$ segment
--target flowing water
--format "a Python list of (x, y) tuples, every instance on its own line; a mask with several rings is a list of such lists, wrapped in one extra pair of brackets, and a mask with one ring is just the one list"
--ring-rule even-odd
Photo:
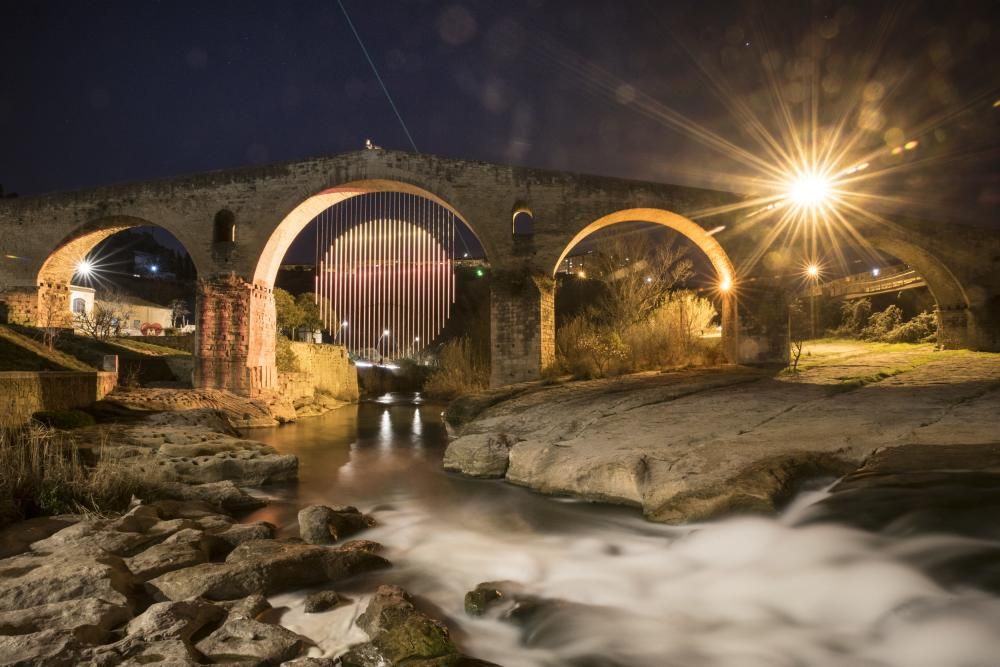
[[(313, 654), (333, 655), (365, 636), (353, 624), (377, 583), (397, 583), (425, 602), (430, 615), (447, 621), (464, 653), (508, 667), (571, 665), (590, 667), (886, 665), (990, 667), (1000, 665), (1000, 598), (983, 583), (982, 571), (1000, 572), (1000, 540), (938, 532), (905, 535), (865, 532), (836, 521), (815, 521), (816, 503), (827, 495), (823, 489), (802, 495), (778, 518), (736, 518), (679, 528), (645, 522), (636, 510), (552, 499), (497, 481), (471, 480), (444, 473), (439, 465), (448, 436), (438, 407), (406, 396), (389, 396), (277, 429), (254, 431), (249, 435), (300, 457), (300, 482), (271, 492), (276, 500), (247, 520), (270, 520), (286, 535), (296, 536), (296, 511), (307, 504), (350, 504), (375, 517), (379, 525), (361, 536), (382, 543), (393, 568), (337, 587), (351, 601), (321, 615), (302, 612), (304, 592), (273, 597), (281, 623), (319, 642)], [(506, 602), (479, 619), (463, 613), (463, 595), (482, 581), (511, 581), (541, 601), (508, 615), (512, 602)]]

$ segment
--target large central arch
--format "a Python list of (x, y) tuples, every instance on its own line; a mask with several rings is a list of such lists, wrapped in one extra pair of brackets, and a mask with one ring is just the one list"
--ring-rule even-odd
[[(434, 202), (450, 212), (472, 232), (488, 254), (492, 251), (469, 222), (450, 202), (425, 188), (406, 182), (390, 179), (366, 179), (352, 181), (306, 196), (282, 217), (268, 236), (254, 266), (251, 283), (243, 286), (234, 278), (228, 283), (202, 285), (199, 299), (201, 303), (203, 344), (199, 346), (200, 353), (198, 378), (202, 386), (235, 387), (252, 394), (273, 389), (278, 381), (275, 367), (276, 321), (273, 288), (282, 261), (291, 244), (307, 225), (326, 209), (353, 197), (380, 192), (398, 192), (418, 196)], [(231, 360), (236, 356), (224, 350), (214, 359), (215, 349), (210, 341), (226, 323), (221, 319), (217, 322), (211, 310), (240, 309), (246, 323), (244, 348), (247, 354), (237, 361), (243, 368), (235, 368)]]
[[(293, 208), (279, 223), (269, 237), (258, 260), (253, 276), (253, 284), (268, 289), (272, 289), (282, 260), (290, 245), (306, 226), (323, 211), (352, 197), (379, 192), (400, 192), (426, 198), (451, 212), (471, 231), (482, 244), (483, 240), (466, 218), (450, 203), (432, 192), (418, 186), (401, 181), (385, 179), (371, 179), (354, 181), (331, 188), (310, 196)], [(484, 246), (484, 250), (489, 254), (490, 250)]]

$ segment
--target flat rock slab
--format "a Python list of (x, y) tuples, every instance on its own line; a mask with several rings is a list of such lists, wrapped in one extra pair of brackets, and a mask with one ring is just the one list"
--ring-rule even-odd
[(485, 408), (447, 448), (445, 467), (468, 474), (489, 476), (501, 470), (508, 481), (543, 492), (640, 506), (651, 519), (673, 523), (707, 519), (727, 513), (772, 511), (807, 477), (844, 475), (879, 448), (914, 443), (979, 444), (1000, 441), (1000, 355), (962, 352), (933, 352), (929, 347), (871, 353), (864, 345), (846, 343), (831, 353), (804, 358), (804, 371), (795, 375), (766, 373), (737, 367), (634, 376), (535, 388)]

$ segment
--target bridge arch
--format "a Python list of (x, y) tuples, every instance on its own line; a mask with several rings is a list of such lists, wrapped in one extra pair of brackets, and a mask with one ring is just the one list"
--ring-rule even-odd
[(907, 265), (924, 280), (936, 306), (938, 323), (938, 344), (947, 349), (977, 347), (973, 307), (980, 305), (973, 302), (966, 288), (953, 271), (938, 255), (927, 241), (922, 239), (912, 240), (913, 236), (894, 224), (882, 221), (877, 227), (873, 225), (860, 229), (859, 233), (867, 246), (894, 257)]
[(351, 181), (305, 197), (286, 214), (270, 234), (261, 251), (256, 263), (252, 280), (254, 285), (270, 289), (274, 284), (282, 260), (293, 241), (311, 221), (323, 211), (352, 197), (381, 192), (398, 192), (419, 196), (436, 203), (455, 215), (476, 237), (482, 246), (487, 257), (491, 256), (492, 249), (465, 216), (446, 199), (423, 187), (399, 180), (378, 178)]
[(719, 242), (701, 226), (690, 219), (666, 209), (645, 207), (622, 209), (602, 216), (586, 225), (566, 244), (551, 269), (553, 277), (571, 250), (587, 237), (603, 229), (616, 224), (631, 222), (644, 222), (657, 224), (675, 231), (692, 243), (707, 256), (715, 272), (715, 282), (721, 302), (722, 338), (722, 349), (729, 362), (739, 362), (738, 342), (739, 322), (736, 296), (737, 276), (733, 261)]
[[(189, 250), (192, 246), (184, 241), (172, 225), (156, 223), (146, 218), (132, 215), (110, 215), (93, 219), (79, 226), (59, 240), (42, 260), (35, 275), (34, 288), (29, 291), (21, 312), (7, 317), (11, 320), (45, 327), (49, 326), (68, 327), (73, 326), (73, 305), (70, 301), (71, 284), (80, 264), (98, 244), (118, 233), (140, 227), (152, 227), (161, 229), (171, 234), (188, 252), (199, 276), (203, 265)], [(99, 265), (96, 269), (99, 278), (100, 272)]]

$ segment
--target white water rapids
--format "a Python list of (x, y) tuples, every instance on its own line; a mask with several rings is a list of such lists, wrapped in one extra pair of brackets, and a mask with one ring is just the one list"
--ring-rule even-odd
[[(736, 518), (676, 529), (649, 523), (633, 512), (552, 500), (501, 483), (463, 480), (439, 472), (434, 439), (443, 440), (443, 431), (425, 417), (417, 434), (413, 425), (422, 418), (411, 406), (382, 407), (357, 417), (356, 434), (335, 456), (329, 448), (303, 446), (302, 442), (329, 443), (339, 427), (328, 423), (320, 434), (275, 441), (275, 445), (300, 455), (305, 474), (285, 513), (272, 508), (253, 518), (269, 518), (294, 535), (294, 509), (310, 502), (354, 504), (375, 517), (379, 525), (361, 536), (382, 543), (393, 568), (365, 578), (342, 591), (352, 602), (320, 614), (303, 614), (303, 593), (275, 596), (271, 603), (287, 607), (280, 623), (317, 641), (313, 655), (334, 655), (366, 636), (352, 624), (377, 583), (397, 583), (430, 604), (430, 615), (447, 621), (464, 653), (508, 667), (549, 667), (558, 665), (643, 667), (690, 666), (870, 666), (987, 667), (1000, 665), (1000, 598), (970, 586), (943, 587), (928, 575), (930, 566), (980, 552), (1000, 554), (998, 543), (940, 534), (888, 537), (832, 523), (802, 523), (823, 491), (803, 496), (778, 518)], [(482, 581), (515, 581), (530, 596), (563, 603), (541, 605), (520, 624), (499, 617), (514, 604), (507, 600), (478, 619), (464, 614), (463, 596)]]

